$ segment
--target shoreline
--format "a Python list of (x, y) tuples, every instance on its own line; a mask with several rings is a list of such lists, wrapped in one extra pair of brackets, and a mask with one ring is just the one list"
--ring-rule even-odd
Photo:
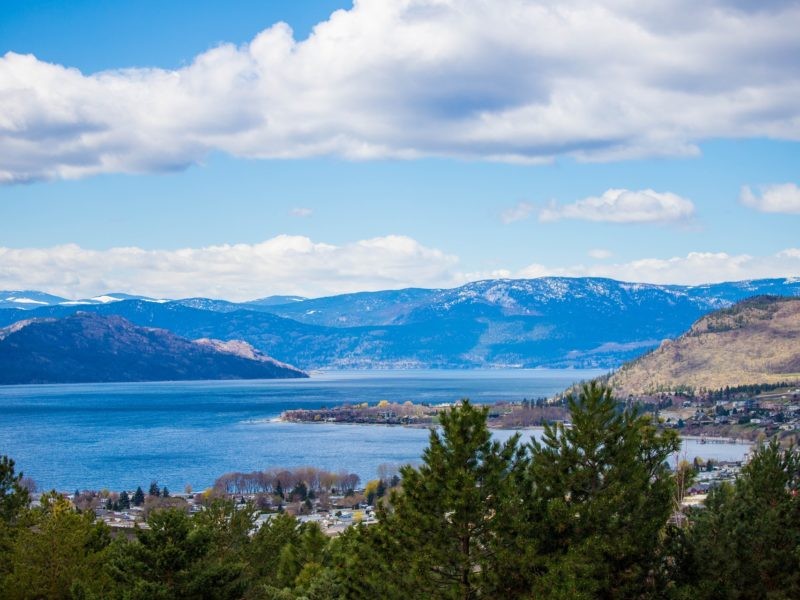
[[(355, 426), (396, 428), (415, 429), (430, 429), (439, 427), (438, 423), (418, 424), (386, 423), (381, 423), (338, 421), (302, 421), (279, 419), (273, 419), (256, 422), (261, 424), (272, 423), (281, 423), (293, 425), (333, 425), (340, 426), (344, 425)], [(493, 430), (502, 431), (523, 431), (532, 430), (543, 431), (545, 426), (537, 425), (514, 427), (505, 427), (489, 424), (488, 428)]]
[(680, 435), (681, 439), (695, 441), (702, 443), (733, 444), (743, 444), (752, 446), (756, 444), (754, 441), (743, 438), (735, 438), (715, 436), (689, 435)]

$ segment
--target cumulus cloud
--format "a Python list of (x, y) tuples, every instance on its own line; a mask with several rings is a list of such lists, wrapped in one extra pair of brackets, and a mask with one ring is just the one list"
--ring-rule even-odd
[(506, 209), (500, 214), (501, 220), (504, 224), (509, 224), (518, 221), (527, 219), (535, 208), (532, 204), (523, 201), (518, 203), (516, 206)]
[(744, 186), (741, 191), (740, 200), (744, 205), (763, 212), (793, 214), (800, 214), (800, 187), (793, 183), (785, 183), (765, 186), (761, 187), (758, 194), (754, 193), (749, 186)]
[(540, 162), (566, 155), (581, 160), (611, 160), (660, 155), (697, 154), (697, 142), (711, 138), (765, 137), (800, 140), (800, 35), (800, 4), (793, 2), (758, 3), (674, 0), (649, 4), (624, 0), (493, 0), (358, 0), (350, 10), (339, 10), (317, 25), (306, 40), (297, 40), (287, 24), (273, 24), (243, 46), (224, 44), (199, 55), (181, 69), (130, 68), (89, 74), (10, 51), (0, 59), (0, 182), (79, 177), (108, 172), (152, 172), (180, 169), (202, 160), (212, 150), (250, 158), (290, 158), (328, 155), (357, 159), (439, 156), (517, 162)]
[(596, 249), (590, 249), (587, 254), (591, 258), (600, 260), (607, 259), (613, 256), (613, 254), (610, 250), (598, 248)]
[(364, 240), (339, 246), (311, 241), (308, 237), (281, 235), (257, 244), (235, 244), (173, 250), (146, 250), (135, 247), (119, 247), (106, 250), (89, 250), (73, 244), (44, 248), (13, 249), (0, 247), (0, 289), (43, 289), (70, 298), (87, 297), (110, 291), (132, 292), (157, 297), (209, 296), (234, 300), (244, 300), (277, 293), (316, 296), (348, 292), (421, 286), (433, 287), (454, 281), (452, 271), (458, 259), (435, 248), (427, 247), (408, 237), (394, 235)]
[(649, 189), (638, 191), (631, 191), (623, 189), (609, 189), (599, 197), (589, 197), (570, 204), (563, 205), (553, 202), (539, 212), (539, 220), (545, 222), (566, 219), (573, 219), (619, 223), (665, 223), (686, 222), (693, 216), (695, 208), (691, 201), (669, 192), (661, 193)]
[(697, 285), (708, 283), (766, 278), (797, 277), (800, 273), (800, 248), (789, 248), (770, 256), (758, 257), (745, 254), (733, 255), (722, 252), (692, 252), (684, 256), (664, 259), (658, 258), (644, 258), (624, 263), (591, 265), (576, 265), (569, 267), (554, 268), (539, 264), (531, 264), (518, 272), (516, 276), (525, 277), (560, 276), (579, 277), (583, 276), (606, 277), (624, 281), (663, 284), (674, 284)]
[(309, 208), (297, 207), (290, 210), (290, 215), (296, 217), (302, 218), (306, 218), (312, 216), (313, 210)]

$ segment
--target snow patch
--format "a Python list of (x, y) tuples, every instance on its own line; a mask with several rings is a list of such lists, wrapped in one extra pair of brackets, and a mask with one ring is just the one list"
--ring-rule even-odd
[(46, 302), (35, 300), (30, 298), (9, 296), (5, 300), (8, 301), (23, 304), (30, 304), (45, 305), (49, 304)]
[(120, 301), (121, 299), (113, 296), (105, 295), (100, 295), (102, 296), (97, 296), (89, 299), (92, 301), (105, 304), (107, 303), (116, 302)]

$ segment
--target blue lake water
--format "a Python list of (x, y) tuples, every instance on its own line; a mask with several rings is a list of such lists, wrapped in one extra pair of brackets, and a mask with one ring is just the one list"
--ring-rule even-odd
[[(417, 462), (428, 440), (428, 430), (398, 427), (332, 424), (293, 424), (274, 421), (284, 410), (300, 407), (315, 408), (352, 402), (405, 401), (440, 403), (468, 397), (478, 404), (545, 396), (564, 389), (571, 383), (599, 375), (599, 370), (494, 370), (490, 371), (361, 371), (316, 373), (310, 380), (288, 380), (0, 386), (0, 453), (14, 457), (18, 468), (42, 487), (69, 491), (79, 488), (131, 489), (155, 480), (177, 491), (189, 483), (195, 490), (210, 486), (216, 477), (228, 471), (251, 471), (274, 467), (312, 466), (358, 473), (365, 480), (374, 477), (379, 464)], [(686, 440), (684, 450), (689, 459), (698, 456), (720, 459), (739, 459), (747, 449), (745, 445), (701, 444)], [(514, 432), (497, 431), (495, 435), (503, 440)], [(534, 430), (523, 432), (524, 438), (539, 433)]]

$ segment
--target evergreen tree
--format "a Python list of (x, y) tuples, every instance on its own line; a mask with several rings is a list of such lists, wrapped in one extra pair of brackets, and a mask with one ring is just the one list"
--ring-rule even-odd
[(250, 558), (251, 535), (257, 514), (252, 505), (239, 506), (229, 500), (215, 499), (202, 511), (192, 518), (193, 527), (208, 540), (208, 550), (194, 568), (197, 574), (195, 578), (199, 590), (213, 589), (223, 582), (221, 589), (228, 593), (240, 593), (249, 586), (253, 573), (248, 571), (248, 562)]
[(689, 530), (689, 537), (694, 554), (694, 566), (698, 579), (691, 592), (692, 597), (706, 598), (757, 599), (787, 599), (800, 597), (800, 479), (800, 456), (795, 448), (782, 449), (776, 440), (758, 448), (734, 484), (721, 486), (712, 490), (707, 498), (705, 507), (692, 515), (693, 525)]
[(166, 485), (161, 490), (161, 496), (165, 498), (169, 497), (170, 493)]
[(109, 563), (109, 570), (120, 589), (120, 596), (132, 600), (151, 600), (155, 598), (240, 598), (246, 590), (247, 582), (244, 576), (244, 565), (238, 560), (219, 560), (214, 551), (215, 533), (210, 530), (208, 522), (195, 521), (182, 510), (174, 509), (153, 511), (148, 520), (149, 529), (137, 530), (137, 540), (124, 546), (115, 546), (115, 551)]
[(251, 564), (258, 579), (264, 584), (274, 583), (277, 577), (279, 558), (283, 547), (288, 544), (297, 545), (300, 535), (299, 524), (296, 518), (286, 513), (280, 513), (272, 516), (253, 536), (250, 551)]
[(298, 482), (293, 489), (290, 495), (294, 500), (303, 501), (307, 500), (308, 493), (306, 484), (303, 482)]
[(132, 500), (132, 504), (135, 506), (141, 506), (145, 500), (145, 496), (143, 491), (141, 487), (137, 487), (137, 489), (134, 494)]
[(29, 502), (29, 495), (28, 491), (21, 483), (23, 476), (22, 472), (15, 474), (15, 461), (4, 455), (0, 457), (0, 524), (4, 524), (9, 525), (14, 523)]
[(130, 508), (131, 504), (130, 498), (127, 491), (123, 490), (120, 494), (118, 502), (120, 509), (126, 510)]
[(154, 482), (151, 482), (149, 490), (148, 495), (156, 497), (160, 496), (160, 489), (157, 483), (158, 482), (152, 481)]
[(0, 589), (2, 589), (2, 579), (10, 570), (10, 562), (9, 555), (12, 551), (15, 538), (23, 528), (19, 525), (21, 518), (29, 503), (29, 494), (27, 489), (21, 485), (23, 473), (15, 474), (15, 462), (7, 456), (0, 456)]
[(401, 470), (403, 481), (402, 493), (392, 492), (390, 500), (391, 508), (379, 504), (379, 524), (360, 532), (360, 543), (355, 546), (356, 558), (348, 562), (350, 572), (344, 579), (350, 597), (415, 598), (453, 598), (512, 597), (528, 589), (526, 570), (519, 568), (522, 540), (517, 524), (520, 502), (513, 483), (524, 471), (525, 460), (516, 435), (503, 445), (493, 440), (486, 424), (487, 408), (477, 408), (465, 400), (460, 405), (440, 415), (441, 433), (432, 429), (421, 467), (404, 466)]
[(535, 589), (557, 596), (580, 598), (637, 598), (652, 591), (652, 573), (660, 559), (660, 540), (673, 507), (674, 481), (666, 461), (681, 445), (673, 431), (658, 432), (648, 417), (639, 415), (637, 410), (619, 411), (609, 387), (592, 383), (581, 387), (578, 397), (571, 395), (567, 399), (572, 427), (561, 424), (546, 426), (541, 442), (533, 441), (530, 465), (528, 497), (525, 503), (530, 538), (536, 542), (538, 556), (535, 567), (541, 573)]
[(53, 491), (42, 496), (41, 506), (29, 513), (30, 526), (22, 528), (16, 537), (13, 549), (9, 558), (10, 574), (0, 586), (5, 592), (1, 597), (12, 599), (31, 599), (38, 598), (57, 599), (74, 597), (70, 590), (80, 590), (85, 593), (92, 592), (98, 597), (103, 597), (113, 583), (101, 572), (110, 540), (109, 529), (102, 523), (95, 523), (92, 512), (78, 513), (67, 500)]

